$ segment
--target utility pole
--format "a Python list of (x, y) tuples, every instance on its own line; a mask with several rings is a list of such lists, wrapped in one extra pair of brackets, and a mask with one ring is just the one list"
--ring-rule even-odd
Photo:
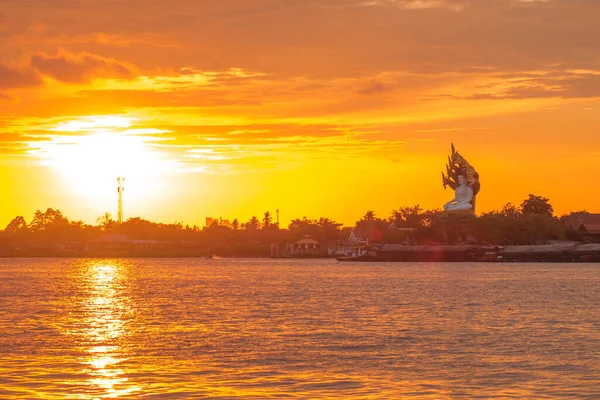
[(123, 177), (119, 177), (117, 178), (118, 186), (118, 223), (122, 225), (123, 219), (123, 198), (124, 184), (125, 178)]

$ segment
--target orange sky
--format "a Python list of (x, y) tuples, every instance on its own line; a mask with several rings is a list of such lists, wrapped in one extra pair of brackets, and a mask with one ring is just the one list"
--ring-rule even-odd
[(482, 187), (477, 203), (479, 212), (499, 208), (507, 202), (520, 203), (530, 193), (549, 197), (558, 214), (583, 209), (600, 213), (600, 190), (595, 177), (600, 168), (600, 2), (593, 0), (186, 0), (52, 0), (0, 0), (0, 184), (3, 188), (0, 229), (18, 214), (30, 221), (35, 209), (58, 208), (68, 217), (92, 223), (105, 212), (117, 214), (116, 176), (126, 176), (125, 217), (139, 216), (155, 221), (204, 225), (205, 216), (245, 220), (279, 208), (284, 226), (293, 218), (326, 216), (351, 225), (369, 209), (386, 218), (394, 208), (418, 204), (425, 208), (438, 208), (453, 196), (442, 188), (440, 176), (452, 141), (480, 174)]

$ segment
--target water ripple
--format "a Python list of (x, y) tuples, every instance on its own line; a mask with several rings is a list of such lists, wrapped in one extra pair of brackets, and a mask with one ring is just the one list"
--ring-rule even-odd
[(374, 398), (598, 398), (600, 383), (600, 271), (596, 265), (576, 264), (345, 264), (324, 260), (4, 260), (0, 264), (0, 398), (72, 399), (141, 398), (179, 399)]

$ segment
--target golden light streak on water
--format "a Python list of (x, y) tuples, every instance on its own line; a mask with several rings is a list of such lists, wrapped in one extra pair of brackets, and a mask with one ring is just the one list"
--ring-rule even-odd
[(87, 351), (88, 357), (82, 362), (90, 367), (84, 370), (89, 376), (88, 383), (94, 393), (100, 394), (93, 399), (109, 398), (117, 398), (130, 395), (142, 389), (124, 377), (124, 371), (117, 366), (127, 360), (119, 344), (119, 339), (125, 332), (126, 327), (125, 314), (127, 299), (120, 295), (118, 290), (120, 265), (116, 263), (104, 263), (92, 262), (89, 269), (89, 290), (90, 296), (85, 307), (88, 312), (87, 317), (83, 326), (88, 327), (82, 332), (91, 346)]

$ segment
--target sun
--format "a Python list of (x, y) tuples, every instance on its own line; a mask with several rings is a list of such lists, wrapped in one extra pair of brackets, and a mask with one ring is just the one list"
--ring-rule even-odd
[(160, 178), (177, 168), (177, 162), (170, 158), (166, 152), (159, 150), (156, 144), (164, 139), (159, 134), (165, 132), (154, 129), (132, 129), (134, 120), (130, 118), (110, 116), (87, 117), (64, 122), (50, 128), (50, 140), (35, 141), (30, 143), (31, 153), (41, 159), (43, 164), (57, 171), (64, 179), (70, 191), (89, 198), (113, 198), (116, 191), (118, 177), (126, 177), (127, 195), (130, 198), (142, 198), (155, 194), (159, 188)]

